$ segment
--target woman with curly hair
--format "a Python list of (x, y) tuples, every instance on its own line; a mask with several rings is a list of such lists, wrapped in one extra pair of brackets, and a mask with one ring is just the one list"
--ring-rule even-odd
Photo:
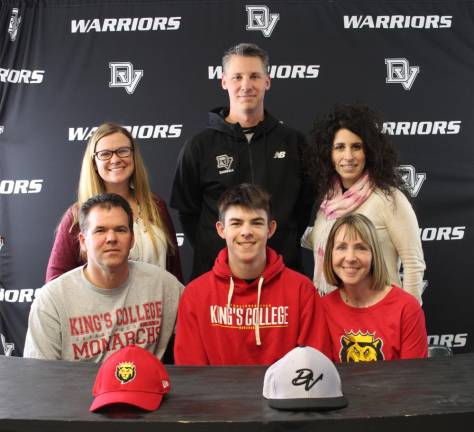
[(311, 143), (307, 157), (308, 171), (317, 189), (316, 201), (320, 205), (313, 228), (308, 228), (302, 240), (302, 245), (313, 250), (315, 259), (314, 282), (321, 295), (325, 294), (336, 289), (325, 280), (323, 273), (323, 260), (329, 232), (338, 218), (350, 213), (360, 213), (369, 218), (376, 228), (391, 283), (402, 287), (399, 271), (401, 262), (403, 266), (403, 288), (421, 301), (423, 275), (425, 267), (417, 219), (411, 204), (401, 190), (402, 182), (397, 170), (398, 162), (396, 153), (387, 136), (382, 131), (382, 121), (379, 115), (362, 103), (361, 104), (337, 105), (326, 115), (316, 120), (313, 128)]
[(113, 123), (104, 123), (98, 127), (88, 142), (83, 159), (79, 182), (77, 201), (65, 212), (58, 226), (54, 243), (47, 267), (46, 278), (47, 282), (86, 262), (85, 257), (81, 254), (79, 242), (78, 210), (83, 203), (93, 196), (102, 193), (117, 193), (127, 200), (133, 210), (134, 218), (134, 245), (130, 252), (130, 259), (151, 263), (163, 267), (182, 281), (181, 266), (175, 231), (165, 203), (161, 198), (151, 192), (145, 167), (138, 147), (129, 131), (123, 127)]

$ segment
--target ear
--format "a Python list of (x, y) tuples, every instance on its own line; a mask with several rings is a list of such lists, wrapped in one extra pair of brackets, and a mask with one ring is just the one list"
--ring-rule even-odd
[(227, 90), (227, 81), (225, 73), (223, 73), (222, 76), (221, 81), (221, 85), (223, 90)]
[(277, 224), (276, 220), (271, 220), (269, 224), (269, 231), (268, 238), (271, 238), (274, 234), (276, 230), (277, 226)]
[(87, 250), (85, 243), (85, 237), (83, 233), (81, 231), (78, 236), (80, 247), (81, 252), (83, 252), (84, 254), (88, 251)]
[(265, 89), (268, 91), (271, 87), (271, 79), (269, 75), (267, 73), (265, 80)]
[(219, 221), (217, 222), (216, 223), (216, 229), (218, 234), (221, 238), (225, 240), (225, 228), (224, 224), (220, 221)]

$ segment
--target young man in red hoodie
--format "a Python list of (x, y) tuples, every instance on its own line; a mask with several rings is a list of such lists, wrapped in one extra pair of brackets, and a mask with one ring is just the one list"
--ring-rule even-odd
[(316, 326), (326, 326), (323, 315), (318, 305), (320, 300), (312, 283), (307, 277), (286, 267), (281, 256), (267, 246), (267, 241), (276, 231), (276, 221), (271, 218), (270, 196), (259, 187), (251, 184), (241, 184), (226, 191), (218, 202), (219, 220), (216, 224), (217, 234), (226, 241), (227, 247), (221, 250), (217, 257), (213, 269), (194, 280), (186, 287), (180, 301), (174, 351), (176, 365), (220, 365), (271, 364), (296, 346), (309, 345), (327, 353), (327, 340), (316, 339), (315, 333), (322, 334), (326, 332), (316, 332)]

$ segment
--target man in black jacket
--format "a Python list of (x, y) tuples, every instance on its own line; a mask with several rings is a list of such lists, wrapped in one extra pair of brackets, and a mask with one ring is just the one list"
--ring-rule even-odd
[(314, 198), (314, 192), (304, 172), (303, 163), (303, 152), (307, 143), (303, 135), (274, 118), (264, 108), (264, 97), (271, 84), (268, 73), (269, 59), (267, 53), (254, 44), (242, 43), (229, 49), (222, 59), (223, 73), (221, 85), (229, 93), (229, 107), (213, 109), (209, 114), (209, 124), (207, 128), (187, 141), (180, 154), (174, 181), (170, 205), (178, 210), (184, 232), (194, 249), (192, 279), (210, 270), (219, 251), (225, 244), (216, 234), (215, 225), (218, 219), (217, 202), (221, 194), (231, 186), (246, 182), (259, 185), (270, 193), (275, 218), (279, 228), (268, 244), (283, 255), (286, 266), (302, 272), (300, 238), (309, 221), (309, 217)]

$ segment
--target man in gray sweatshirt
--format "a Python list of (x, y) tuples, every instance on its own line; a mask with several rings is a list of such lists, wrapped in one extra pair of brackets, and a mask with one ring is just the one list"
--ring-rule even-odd
[(130, 344), (141, 346), (161, 358), (173, 333), (179, 300), (183, 287), (175, 277), (160, 267), (142, 262), (128, 261), (128, 255), (134, 241), (133, 226), (133, 213), (127, 201), (117, 194), (103, 194), (91, 198), (79, 208), (80, 243), (82, 251), (87, 254), (87, 263), (57, 278), (43, 286), (32, 305), (29, 318), (29, 326), (25, 342), (24, 357), (101, 362), (112, 353)]

